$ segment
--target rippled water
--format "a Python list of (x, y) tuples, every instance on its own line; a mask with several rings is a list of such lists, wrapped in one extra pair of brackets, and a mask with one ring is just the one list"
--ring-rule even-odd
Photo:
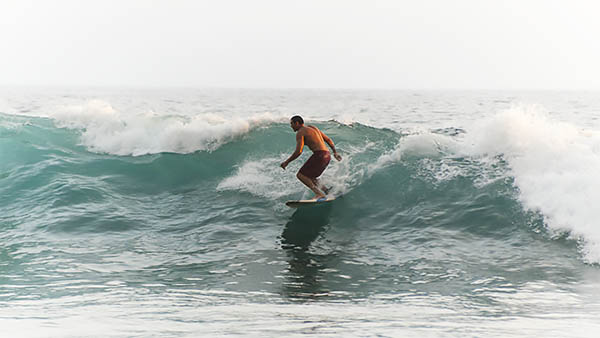
[[(3, 88), (0, 92), (0, 288), (0, 319), (5, 333), (14, 337), (280, 335), (397, 336), (593, 336), (600, 324), (600, 243), (595, 204), (599, 197), (600, 137), (597, 116), (600, 96), (594, 93), (329, 91), (47, 89)], [(323, 178), (340, 198), (328, 205), (290, 210), (284, 201), (310, 196), (293, 175), (309, 155), (305, 154), (285, 171), (278, 166), (294, 149), (294, 135), (286, 120), (298, 112), (334, 139), (345, 160), (331, 163)]]

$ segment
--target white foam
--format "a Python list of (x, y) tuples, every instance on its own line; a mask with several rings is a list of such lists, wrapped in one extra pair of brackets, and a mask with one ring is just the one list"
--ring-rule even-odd
[[(285, 170), (280, 168), (280, 163), (284, 161), (290, 154), (284, 153), (277, 157), (270, 157), (259, 159), (255, 159), (246, 161), (239, 166), (234, 174), (221, 181), (217, 187), (218, 191), (241, 191), (249, 193), (253, 195), (272, 200), (302, 194), (296, 198), (307, 198), (312, 197), (313, 193), (300, 182), (296, 177), (296, 173), (309, 156), (304, 156), (292, 162)], [(341, 162), (333, 160), (320, 178), (321, 182), (332, 188), (330, 193), (336, 195), (344, 193), (347, 185), (348, 173), (351, 171), (347, 168), (349, 159), (345, 159)]]
[(294, 166), (290, 166), (285, 171), (278, 165), (285, 160), (284, 154), (278, 158), (269, 157), (256, 160), (250, 160), (245, 162), (240, 165), (232, 176), (226, 178), (219, 183), (217, 190), (222, 191), (243, 191), (261, 197), (274, 200), (301, 191), (301, 183), (295, 184), (290, 184), (291, 181), (297, 181), (295, 177), (292, 173)]
[(369, 172), (373, 173), (389, 165), (400, 162), (406, 157), (418, 156), (419, 157), (438, 157), (448, 152), (454, 152), (457, 147), (456, 143), (451, 137), (444, 135), (423, 131), (403, 137), (395, 148), (395, 149), (380, 156), (375, 163), (369, 166)]
[(240, 117), (222, 116), (214, 114), (202, 114), (193, 116), (173, 115), (160, 115), (152, 112), (129, 114), (114, 109), (109, 103), (99, 100), (90, 100), (82, 105), (75, 105), (61, 108), (51, 115), (59, 127), (82, 130), (81, 143), (91, 151), (119, 155), (131, 155), (136, 156), (163, 152), (190, 153), (197, 151), (213, 151), (223, 144), (250, 131), (254, 128), (270, 123), (287, 120), (285, 118), (275, 116), (269, 113), (257, 114), (247, 117)]
[(582, 240), (583, 245), (582, 250), (586, 260), (590, 262), (600, 262), (600, 224), (597, 204), (600, 199), (600, 134), (596, 131), (582, 129), (568, 123), (554, 120), (541, 107), (531, 106), (522, 106), (513, 108), (472, 126), (465, 138), (464, 151), (475, 156), (492, 156), (502, 155), (509, 165), (520, 193), (519, 198), (525, 207), (542, 213), (549, 228), (556, 231), (568, 231), (572, 237)]

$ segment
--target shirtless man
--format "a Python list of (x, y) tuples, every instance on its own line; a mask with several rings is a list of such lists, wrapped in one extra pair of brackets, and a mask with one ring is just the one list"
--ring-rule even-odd
[(342, 157), (337, 152), (332, 140), (316, 127), (311, 125), (305, 126), (302, 117), (298, 116), (293, 116), (290, 121), (290, 126), (296, 133), (296, 148), (292, 155), (286, 160), (279, 165), (285, 169), (289, 163), (299, 157), (303, 150), (305, 144), (313, 151), (313, 155), (309, 158), (301, 168), (296, 175), (298, 179), (315, 193), (314, 199), (326, 198), (327, 190), (317, 179), (329, 164), (331, 157), (325, 143), (327, 143), (332, 150), (336, 160), (341, 161)]

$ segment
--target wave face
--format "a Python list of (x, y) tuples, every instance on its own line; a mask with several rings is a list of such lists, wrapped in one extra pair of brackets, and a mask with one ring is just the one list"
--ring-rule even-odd
[[(364, 223), (383, 232), (402, 236), (397, 227), (422, 230), (432, 226), (445, 230), (457, 228), (466, 232), (503, 234), (508, 237), (516, 228), (525, 234), (545, 228), (565, 232), (580, 239), (585, 260), (593, 262), (597, 257), (597, 235), (593, 230), (593, 195), (596, 190), (590, 168), (598, 165), (594, 149), (595, 136), (581, 133), (570, 126), (551, 123), (538, 116), (510, 112), (493, 117), (472, 135), (457, 128), (404, 134), (388, 129), (379, 129), (356, 123), (345, 125), (334, 121), (316, 123), (344, 148), (344, 161), (332, 163), (321, 179), (342, 197), (335, 207), (349, 227), (358, 227)], [(165, 194), (201, 194), (218, 206), (221, 196), (237, 199), (240, 210), (256, 203), (282, 213), (284, 200), (310, 196), (309, 191), (296, 181), (294, 174), (309, 155), (304, 155), (285, 171), (278, 167), (294, 147), (293, 134), (286, 123), (251, 118), (247, 120), (219, 118), (215, 127), (200, 128), (197, 132), (204, 135), (177, 142), (155, 143), (153, 128), (138, 130), (145, 134), (127, 145), (121, 132), (123, 127), (112, 118), (92, 114), (93, 121), (67, 123), (62, 115), (57, 119), (4, 116), (2, 133), (11, 140), (3, 145), (3, 158), (8, 159), (2, 169), (4, 205), (15, 215), (44, 214), (47, 221), (38, 225), (44, 230), (56, 228), (77, 231), (103, 231), (104, 226), (110, 229), (135, 229), (138, 222), (127, 221), (132, 208), (141, 214), (149, 212), (136, 199), (152, 200)], [(103, 225), (98, 228), (82, 226), (82, 219), (97, 222), (103, 218), (101, 210), (120, 210), (118, 218), (108, 212), (107, 219), (116, 218), (115, 225)], [(153, 153), (150, 149), (166, 148), (173, 146), (168, 152)], [(87, 133), (103, 131), (103, 137), (91, 138)], [(118, 141), (99, 142), (113, 133)], [(146, 156), (136, 156), (134, 149), (146, 149)], [(575, 158), (565, 162), (560, 157), (564, 152)], [(201, 208), (187, 216), (205, 213)], [(97, 217), (86, 216), (91, 208)], [(573, 147), (574, 138), (580, 138), (580, 143)]]
[[(600, 199), (596, 173), (600, 171), (600, 135), (587, 119), (585, 128), (531, 106), (517, 106), (450, 125), (400, 128), (389, 119), (376, 126), (350, 119), (311, 119), (336, 142), (344, 160), (332, 162), (321, 178), (339, 198), (329, 205), (293, 210), (284, 206), (285, 200), (310, 197), (309, 191), (298, 182), (294, 175), (309, 155), (308, 150), (284, 171), (278, 166), (294, 149), (294, 134), (280, 108), (273, 113), (227, 114), (202, 111), (191, 114), (127, 112), (95, 98), (77, 106), (70, 102), (46, 113), (14, 110), (0, 116), (0, 155), (1, 257), (5, 275), (0, 281), (0, 301), (36, 318), (36, 312), (21, 300), (42, 299), (48, 308), (64, 313), (63, 300), (89, 314), (99, 311), (85, 300), (95, 299), (106, 306), (121, 304), (129, 311), (139, 309), (130, 298), (159, 313), (164, 305), (151, 297), (160, 295), (169, 308), (190, 300), (202, 306), (307, 302), (365, 302), (350, 317), (373, 311), (385, 321), (408, 319), (386, 317), (385, 306), (391, 303), (409, 315), (417, 295), (423, 307), (433, 311), (478, 311), (478, 316), (515, 316), (556, 311), (547, 297), (562, 298), (565, 314), (577, 305), (581, 290), (572, 286), (583, 284), (594, 290), (596, 284), (585, 282), (600, 262), (600, 232), (597, 228), (595, 201)], [(175, 311), (174, 321), (193, 320), (186, 312)], [(143, 317), (133, 317), (137, 324), (145, 323)], [(481, 321), (473, 321), (473, 327), (481, 327)], [(380, 327), (382, 335), (393, 332)], [(51, 322), (64, 324), (58, 316)], [(188, 334), (211, 332), (192, 330)], [(585, 303), (583, 309), (597, 306)]]

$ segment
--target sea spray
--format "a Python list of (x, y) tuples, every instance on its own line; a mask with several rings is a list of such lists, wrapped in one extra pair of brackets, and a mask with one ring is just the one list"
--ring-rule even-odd
[(600, 180), (598, 176), (600, 169), (600, 155), (597, 150), (600, 145), (600, 137), (595, 133), (589, 133), (570, 123), (558, 121), (550, 117), (548, 113), (538, 106), (516, 106), (472, 126), (464, 140), (465, 150), (473, 156), (493, 157), (500, 155), (507, 161), (514, 179), (514, 183), (519, 190), (519, 198), (525, 207), (541, 213), (550, 229), (557, 231), (567, 231), (573, 237), (582, 241), (582, 252), (587, 262), (600, 262), (600, 232), (597, 203), (600, 199)]
[(285, 159), (282, 156), (274, 158), (265, 158), (248, 160), (237, 167), (236, 171), (231, 176), (227, 177), (220, 182), (217, 187), (218, 191), (234, 190), (235, 191), (243, 191), (259, 197), (272, 199), (274, 200), (291, 194), (300, 192), (300, 185), (290, 184), (290, 181), (294, 182), (295, 177), (291, 174), (296, 166), (290, 166), (287, 171), (282, 170), (278, 165)]
[(51, 116), (59, 127), (81, 130), (81, 143), (91, 151), (124, 156), (129, 155), (137, 156), (167, 152), (171, 152), (184, 154), (199, 151), (213, 151), (225, 143), (248, 132), (254, 128), (267, 126), (271, 123), (284, 121), (284, 117), (274, 115), (267, 112), (246, 117), (226, 117), (218, 114), (208, 113), (191, 116), (186, 115), (160, 114), (155, 112), (131, 113), (119, 111), (113, 108), (110, 103), (98, 99), (88, 100), (85, 104), (62, 107), (55, 112)]

